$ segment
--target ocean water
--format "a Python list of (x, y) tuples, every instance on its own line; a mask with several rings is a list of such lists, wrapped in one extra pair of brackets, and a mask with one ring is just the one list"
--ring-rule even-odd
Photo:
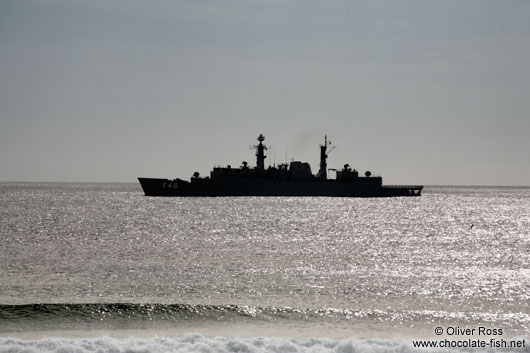
[[(0, 352), (419, 352), (470, 351), (472, 341), (483, 341), (489, 345), (475, 351), (530, 352), (530, 188), (458, 187), (426, 187), (421, 198), (364, 199), (304, 197), (146, 198), (137, 184), (39, 183), (0, 183)], [(415, 348), (413, 342), (421, 340), (449, 341), (444, 348)], [(518, 340), (519, 347), (506, 346)]]

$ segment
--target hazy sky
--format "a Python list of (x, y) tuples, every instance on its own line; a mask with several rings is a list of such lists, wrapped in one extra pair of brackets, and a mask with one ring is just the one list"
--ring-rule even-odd
[(441, 1), (308, 1), (270, 0), (266, 1), (72, 0), (0, 0), (0, 181), (135, 181), (137, 176), (189, 178), (195, 170), (207, 175), (213, 164), (239, 166), (243, 160), (255, 165), (254, 153), (249, 148), (262, 132), (271, 148), (267, 162), (280, 164), (292, 158), (310, 162), (314, 173), (318, 170), (319, 146), (326, 132), (337, 149), (330, 154), (329, 167), (340, 167), (347, 162), (356, 169), (382, 175), (386, 184), (530, 185), (530, 1), (445, 0)]

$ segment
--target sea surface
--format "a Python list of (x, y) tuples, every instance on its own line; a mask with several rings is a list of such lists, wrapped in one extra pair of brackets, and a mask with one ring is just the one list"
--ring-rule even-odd
[[(530, 188), (426, 186), (421, 197), (376, 199), (299, 197), (145, 198), (138, 184), (70, 183), (0, 183), (0, 352), (423, 352), (468, 351), (472, 340), (489, 342), (489, 347), (473, 351), (530, 352)], [(415, 348), (413, 340), (454, 341), (452, 348)], [(524, 345), (516, 348), (495, 344), (525, 339)]]

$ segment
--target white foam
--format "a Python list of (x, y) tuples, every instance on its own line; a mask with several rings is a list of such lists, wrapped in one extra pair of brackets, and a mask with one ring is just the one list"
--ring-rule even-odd
[[(99, 337), (79, 339), (47, 338), (36, 340), (25, 340), (17, 338), (0, 338), (0, 353), (67, 353), (71, 352), (78, 353), (106, 352), (119, 353), (164, 353), (168, 352), (183, 353), (281, 353), (285, 352), (292, 353), (355, 353), (359, 352), (368, 353), (378, 353), (391, 352), (396, 353), (417, 352), (434, 352), (438, 353), (450, 351), (438, 348), (426, 349), (413, 348), (412, 341), (400, 340), (394, 340), (370, 339), (364, 340), (352, 338), (343, 340), (315, 339), (302, 340), (283, 338), (259, 337), (207, 337), (197, 334), (190, 334), (179, 338), (165, 338), (161, 337), (145, 338), (132, 338), (122, 339), (107, 337)], [(528, 346), (525, 348), (497, 350), (490, 349), (486, 352), (530, 352)], [(464, 349), (451, 351), (469, 351)]]

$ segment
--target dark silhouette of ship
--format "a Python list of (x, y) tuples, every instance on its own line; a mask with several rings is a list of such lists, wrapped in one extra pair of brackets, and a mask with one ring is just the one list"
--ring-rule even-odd
[(268, 147), (262, 143), (266, 138), (260, 134), (258, 138), (259, 144), (255, 146), (256, 152), (256, 166), (251, 169), (245, 161), (240, 168), (224, 167), (214, 167), (209, 177), (200, 177), (199, 173), (195, 172), (189, 182), (178, 178), (173, 180), (156, 178), (138, 178), (146, 196), (321, 196), (344, 197), (384, 197), (407, 196), (420, 196), (423, 186), (400, 186), (382, 185), (382, 176), (372, 176), (368, 170), (363, 177), (346, 163), (342, 170), (329, 169), (335, 171), (336, 179), (327, 179), (327, 161), (328, 155), (334, 147), (329, 148), (330, 144), (325, 136), (324, 144), (320, 145), (320, 167), (318, 173), (313, 176), (309, 163), (295, 161), (265, 168), (265, 151)]

